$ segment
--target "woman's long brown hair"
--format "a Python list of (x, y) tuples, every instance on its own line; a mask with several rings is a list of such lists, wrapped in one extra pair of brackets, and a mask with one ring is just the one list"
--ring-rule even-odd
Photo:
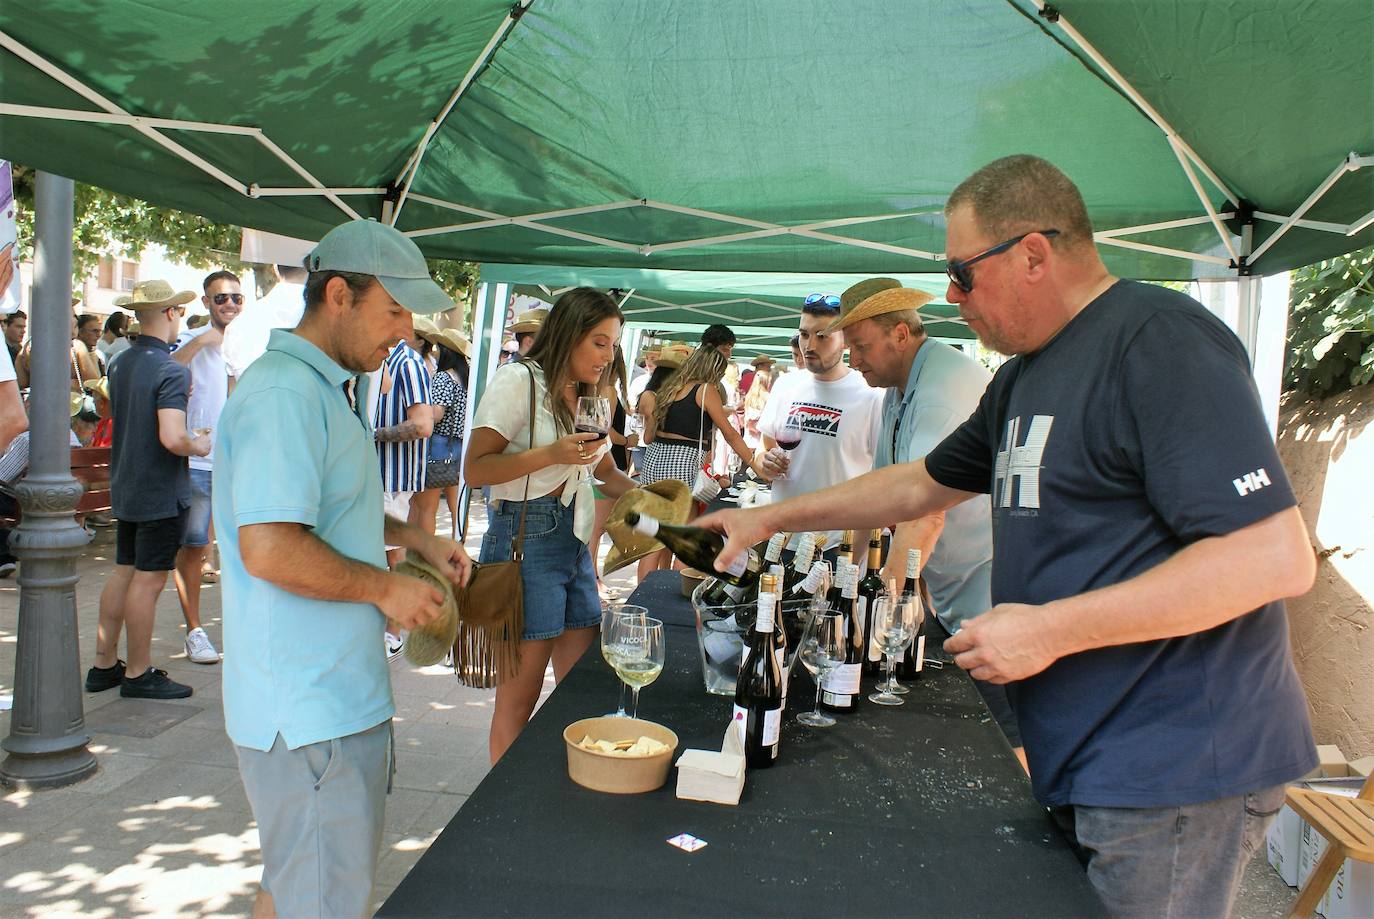
[[(573, 432), (573, 413), (561, 396), (569, 377), (569, 359), (573, 348), (587, 336), (595, 326), (608, 318), (615, 318), (623, 324), (624, 316), (615, 301), (604, 292), (592, 288), (580, 287), (566, 292), (557, 299), (538, 332), (534, 344), (522, 361), (536, 363), (544, 373), (547, 392), (547, 407), (552, 412), (560, 436)], [(596, 396), (599, 383), (578, 383), (576, 389), (577, 396)]]

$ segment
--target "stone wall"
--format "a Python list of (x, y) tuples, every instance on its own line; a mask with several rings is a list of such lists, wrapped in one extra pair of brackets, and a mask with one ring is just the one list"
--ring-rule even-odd
[(1280, 414), (1279, 451), (1294, 486), (1319, 562), (1316, 584), (1307, 595), (1287, 603), (1295, 662), (1308, 694), (1317, 742), (1338, 744), (1350, 759), (1374, 753), (1374, 569), (1374, 425), (1374, 384), (1317, 403), (1285, 395)]

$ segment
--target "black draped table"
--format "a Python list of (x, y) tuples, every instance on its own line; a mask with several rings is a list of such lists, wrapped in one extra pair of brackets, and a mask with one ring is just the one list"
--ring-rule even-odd
[[(793, 679), (779, 760), (773, 769), (750, 771), (741, 802), (733, 807), (676, 799), (676, 769), (663, 789), (643, 795), (617, 796), (585, 790), (568, 779), (562, 731), (570, 722), (614, 710), (618, 681), (594, 644), (382, 907), (379, 917), (596, 915), (637, 917), (738, 915), (1006, 917), (1078, 917), (1104, 914), (1084, 872), (1042, 807), (1034, 801), (1023, 773), (968, 678), (956, 668), (929, 669), (901, 707), (864, 706), (832, 728), (814, 729), (795, 723), (795, 712), (811, 708), (814, 686), (800, 666)], [(629, 598), (665, 621), (667, 662), (659, 680), (641, 692), (640, 716), (669, 726), (685, 748), (719, 749), (733, 700), (705, 693), (689, 602), (679, 594), (677, 572), (655, 572)], [(708, 843), (690, 854), (666, 843), (683, 832)]]

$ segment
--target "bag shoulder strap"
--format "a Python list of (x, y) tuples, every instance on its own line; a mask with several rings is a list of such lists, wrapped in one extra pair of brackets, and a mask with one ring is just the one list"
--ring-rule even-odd
[[(518, 530), (512, 545), (512, 560), (519, 562), (523, 560), (523, 547), (530, 481), (531, 476), (527, 475)], [(533, 450), (534, 433), (536, 421), (535, 412), (536, 392), (535, 381), (532, 368), (526, 364), (530, 376), (529, 387), (529, 449)]]

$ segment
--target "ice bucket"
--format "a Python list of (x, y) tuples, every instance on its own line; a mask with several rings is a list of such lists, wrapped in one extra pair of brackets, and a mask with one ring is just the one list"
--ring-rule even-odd
[[(691, 599), (705, 686), (708, 693), (733, 697), (746, 646), (747, 630), (752, 624), (754, 607), (746, 606), (750, 626), (742, 626), (736, 622), (735, 614), (741, 611), (741, 607), (715, 606), (705, 605), (701, 599), (703, 592), (717, 580), (712, 578), (703, 582), (693, 591)], [(812, 604), (825, 605), (822, 598), (815, 601), (785, 601), (781, 612), (788, 643), (785, 667), (790, 671), (796, 659), (796, 653)]]

